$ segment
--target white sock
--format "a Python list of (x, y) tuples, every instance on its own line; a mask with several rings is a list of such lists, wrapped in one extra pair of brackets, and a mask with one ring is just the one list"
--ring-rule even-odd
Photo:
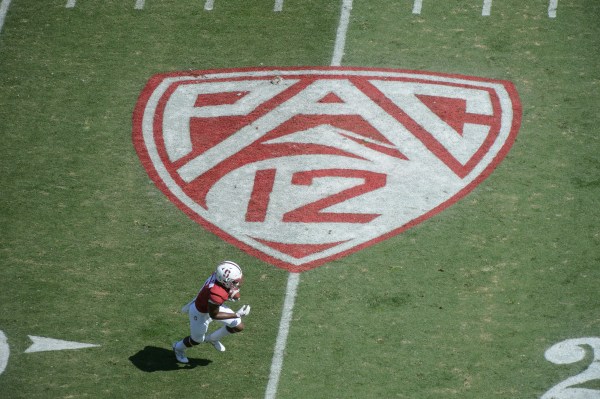
[(185, 351), (187, 348), (183, 342), (183, 340), (179, 341), (175, 344), (175, 349), (179, 351)]
[(231, 334), (232, 333), (227, 330), (226, 326), (224, 326), (205, 337), (205, 341), (219, 341), (224, 337)]

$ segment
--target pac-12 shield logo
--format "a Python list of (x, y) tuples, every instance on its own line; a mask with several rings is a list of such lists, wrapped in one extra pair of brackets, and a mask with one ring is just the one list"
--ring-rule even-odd
[(463, 197), (488, 176), (509, 151), (520, 125), (521, 109), (517, 93), (510, 82), (460, 76), (385, 69), (327, 68), (244, 69), (171, 73), (152, 77), (140, 96), (133, 118), (133, 140), (141, 161), (154, 182), (171, 200), (194, 220), (220, 237), (259, 258), (290, 271), (303, 271), (364, 248), (403, 231), (429, 218)]

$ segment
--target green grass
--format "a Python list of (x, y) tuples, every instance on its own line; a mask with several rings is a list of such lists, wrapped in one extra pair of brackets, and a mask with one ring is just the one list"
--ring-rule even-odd
[[(79, 2), (74, 9), (64, 9), (64, 1), (13, 0), (0, 39), (0, 329), (7, 335), (11, 351), (7, 369), (0, 377), (0, 396), (8, 398), (121, 398), (264, 397), (288, 274), (229, 245), (191, 221), (154, 186), (141, 165), (131, 143), (131, 116), (138, 96), (149, 77), (158, 72), (252, 66), (330, 65), (341, 2), (321, 1), (285, 1), (283, 13), (272, 13), (273, 1), (216, 1), (213, 12), (202, 11), (203, 1), (147, 1), (144, 11), (133, 10), (133, 2)], [(394, 238), (302, 274), (279, 389), (279, 398), (538, 398), (555, 384), (586, 369), (590, 359), (563, 367), (544, 360), (544, 351), (563, 339), (600, 336), (598, 283), (600, 279), (600, 153), (597, 106), (600, 102), (600, 6), (594, 1), (560, 2), (556, 19), (547, 18), (547, 1), (494, 1), (491, 17), (481, 17), (481, 1), (424, 2), (422, 15), (411, 15), (411, 2), (371, 0), (354, 2), (343, 65), (412, 69), (504, 79), (515, 82), (523, 105), (523, 123), (515, 145), (499, 168), (468, 196), (435, 217)], [(244, 300), (253, 307), (245, 333), (227, 339), (224, 355), (204, 346), (189, 352), (197, 367), (187, 369), (174, 365), (169, 344), (187, 334), (187, 321), (178, 312), (218, 261), (228, 258), (238, 261), (247, 273)], [(27, 334), (98, 344), (102, 347), (77, 351), (23, 353), (30, 343)], [(585, 385), (599, 390), (597, 379)]]

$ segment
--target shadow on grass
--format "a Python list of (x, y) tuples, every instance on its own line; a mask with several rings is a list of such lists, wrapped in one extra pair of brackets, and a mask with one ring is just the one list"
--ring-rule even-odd
[(139, 369), (145, 372), (168, 371), (174, 371), (184, 369), (192, 369), (199, 366), (207, 366), (213, 361), (205, 359), (189, 359), (189, 364), (181, 364), (176, 361), (173, 351), (170, 349), (161, 348), (152, 346), (147, 346), (130, 357), (129, 360)]

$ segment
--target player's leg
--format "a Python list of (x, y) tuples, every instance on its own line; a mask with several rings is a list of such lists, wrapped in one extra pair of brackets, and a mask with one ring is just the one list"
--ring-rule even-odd
[(209, 325), (212, 320), (208, 314), (200, 313), (193, 303), (189, 308), (188, 312), (190, 325), (190, 335), (173, 344), (173, 350), (178, 361), (182, 363), (188, 363), (188, 359), (185, 355), (185, 350), (204, 342), (206, 333)]
[[(205, 341), (211, 343), (217, 350), (222, 352), (225, 351), (225, 347), (223, 345), (220, 340), (229, 335), (234, 333), (241, 332), (245, 327), (240, 317), (235, 318), (222, 320), (217, 320), (224, 325), (210, 334), (205, 336)], [(226, 312), (235, 313), (230, 309), (221, 305), (220, 312)]]

